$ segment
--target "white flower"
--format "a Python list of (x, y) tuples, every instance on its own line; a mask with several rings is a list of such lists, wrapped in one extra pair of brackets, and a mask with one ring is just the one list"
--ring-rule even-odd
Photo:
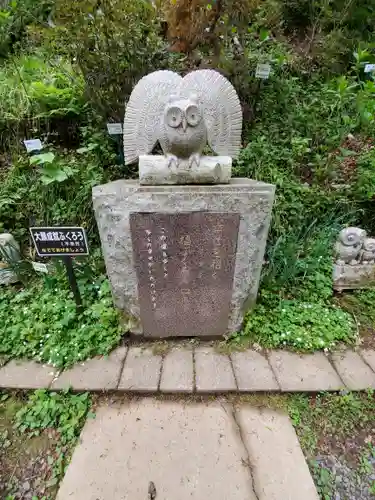
[(299, 342), (303, 341), (302, 340), (301, 337), (298, 337), (296, 340)]

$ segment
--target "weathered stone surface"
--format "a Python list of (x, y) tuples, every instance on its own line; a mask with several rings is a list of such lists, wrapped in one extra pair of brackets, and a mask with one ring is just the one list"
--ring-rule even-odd
[[(240, 220), (230, 313), (228, 324), (223, 326), (223, 332), (236, 330), (241, 327), (244, 313), (255, 303), (274, 196), (274, 186), (249, 179), (232, 179), (228, 185), (194, 186), (140, 186), (138, 181), (120, 180), (93, 188), (93, 204), (100, 234), (107, 271), (111, 284), (116, 305), (132, 319), (132, 332), (142, 333), (136, 272), (133, 259), (133, 251), (130, 227), (130, 214), (138, 212), (159, 212), (172, 213), (202, 211), (240, 214)], [(194, 311), (190, 313), (193, 325)]]
[(119, 347), (112, 352), (108, 357), (100, 357), (94, 358), (85, 362), (74, 365), (74, 367), (63, 372), (60, 375), (52, 384), (52, 389), (62, 389), (70, 387), (75, 390), (82, 390), (103, 391), (116, 389), (123, 364), (127, 351), (127, 347)]
[(0, 369), (0, 388), (17, 389), (29, 389), (48, 388), (50, 385), (55, 375), (56, 371), (53, 367), (36, 363), (32, 361), (20, 361), (12, 360)]
[(346, 289), (369, 288), (375, 288), (375, 264), (358, 264), (354, 265), (344, 264), (334, 264), (333, 269), (333, 288), (338, 291), (341, 291)]
[(156, 391), (158, 390), (162, 361), (162, 357), (158, 355), (154, 355), (151, 349), (145, 349), (141, 347), (129, 347), (129, 351), (127, 355), (124, 367), (118, 387), (119, 390), (125, 390), (143, 392)]
[(96, 499), (133, 500), (147, 500), (151, 481), (156, 491), (156, 500), (201, 500), (205, 499), (224, 500), (257, 500), (252, 488), (251, 472), (245, 465), (247, 456), (231, 417), (231, 412), (222, 404), (183, 404), (176, 402), (144, 399), (140, 401), (132, 401), (117, 408), (101, 407), (96, 411), (96, 418), (87, 421), (81, 436), (81, 443), (77, 446), (57, 496), (57, 500), (92, 500)]
[(199, 212), (173, 214), (159, 213), (142, 213), (130, 214), (130, 224), (132, 236), (134, 264), (137, 272), (140, 315), (144, 333), (148, 337), (206, 336), (215, 337), (225, 333), (230, 312), (239, 222), (239, 214), (228, 214), (197, 211)]
[(336, 352), (332, 354), (332, 361), (341, 378), (347, 387), (353, 390), (361, 390), (369, 388), (375, 388), (375, 374), (371, 369), (361, 358), (357, 353), (351, 350), (347, 350), (343, 352)]
[(250, 457), (250, 466), (253, 473), (255, 491), (259, 500), (318, 500), (319, 497), (305, 460), (293, 427), (287, 415), (266, 409), (256, 409), (243, 405), (236, 413), (238, 422), (241, 428), (244, 441)]
[(375, 351), (371, 349), (364, 349), (360, 351), (360, 353), (361, 355), (366, 362), (372, 369), (375, 373)]
[(166, 156), (144, 155), (139, 157), (139, 180), (141, 185), (164, 185), (187, 184), (225, 184), (230, 182), (231, 174), (232, 158), (225, 156), (202, 156), (198, 167), (195, 162), (190, 167), (187, 160), (180, 159), (178, 167), (174, 163), (168, 167), (168, 161)]
[(160, 384), (160, 390), (163, 392), (193, 392), (194, 386), (193, 359), (192, 349), (188, 348), (178, 349), (180, 348), (175, 348), (168, 352), (164, 359)]
[(319, 352), (314, 354), (300, 355), (284, 351), (271, 351), (269, 355), (269, 360), (278, 381), (283, 391), (311, 391), (338, 390), (343, 387), (343, 383), (325, 355)]
[(225, 355), (219, 354), (211, 347), (200, 347), (195, 350), (195, 361), (196, 383), (196, 388), (197, 392), (218, 392), (233, 391), (237, 389), (231, 363), (229, 357)]
[(232, 363), (239, 391), (274, 391), (280, 390), (274, 375), (266, 358), (261, 354), (251, 350), (247, 350), (243, 352), (235, 352), (231, 354)]

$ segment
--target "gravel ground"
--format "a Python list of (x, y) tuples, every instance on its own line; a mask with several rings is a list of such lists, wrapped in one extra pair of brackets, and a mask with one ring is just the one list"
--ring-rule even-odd
[(331, 500), (375, 500), (375, 495), (371, 493), (369, 488), (371, 483), (375, 482), (375, 458), (369, 458), (369, 463), (372, 464), (372, 471), (368, 473), (361, 473), (356, 469), (335, 457), (331, 455), (326, 457), (321, 457), (316, 460), (320, 467), (324, 468), (330, 471), (332, 479), (332, 485), (333, 493), (331, 496)]

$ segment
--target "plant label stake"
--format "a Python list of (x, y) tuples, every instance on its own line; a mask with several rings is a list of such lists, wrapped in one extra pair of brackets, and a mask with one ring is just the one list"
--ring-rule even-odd
[(107, 130), (109, 135), (114, 137), (117, 143), (119, 164), (124, 164), (124, 157), (122, 144), (122, 140), (123, 130), (122, 123), (107, 123)]
[(43, 147), (41, 142), (40, 139), (32, 139), (28, 140), (25, 140), (23, 141), (25, 146), (28, 153), (31, 153), (35, 151), (39, 151), (42, 150)]
[(368, 73), (375, 72), (375, 64), (366, 64), (364, 70), (365, 73)]
[(38, 256), (43, 257), (62, 257), (66, 270), (69, 283), (79, 312), (82, 311), (82, 302), (73, 267), (72, 260), (72, 256), (85, 255), (89, 255), (87, 240), (85, 230), (81, 227), (30, 227), (31, 236)]
[(270, 64), (258, 64), (256, 68), (256, 70), (255, 77), (261, 79), (268, 79), (270, 74), (271, 68)]

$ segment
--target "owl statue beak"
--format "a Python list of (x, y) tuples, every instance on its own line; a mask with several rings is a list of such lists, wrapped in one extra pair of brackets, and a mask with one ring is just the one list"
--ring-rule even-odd
[(183, 117), (182, 122), (182, 127), (184, 132), (186, 132), (187, 126), (187, 121), (185, 117)]

